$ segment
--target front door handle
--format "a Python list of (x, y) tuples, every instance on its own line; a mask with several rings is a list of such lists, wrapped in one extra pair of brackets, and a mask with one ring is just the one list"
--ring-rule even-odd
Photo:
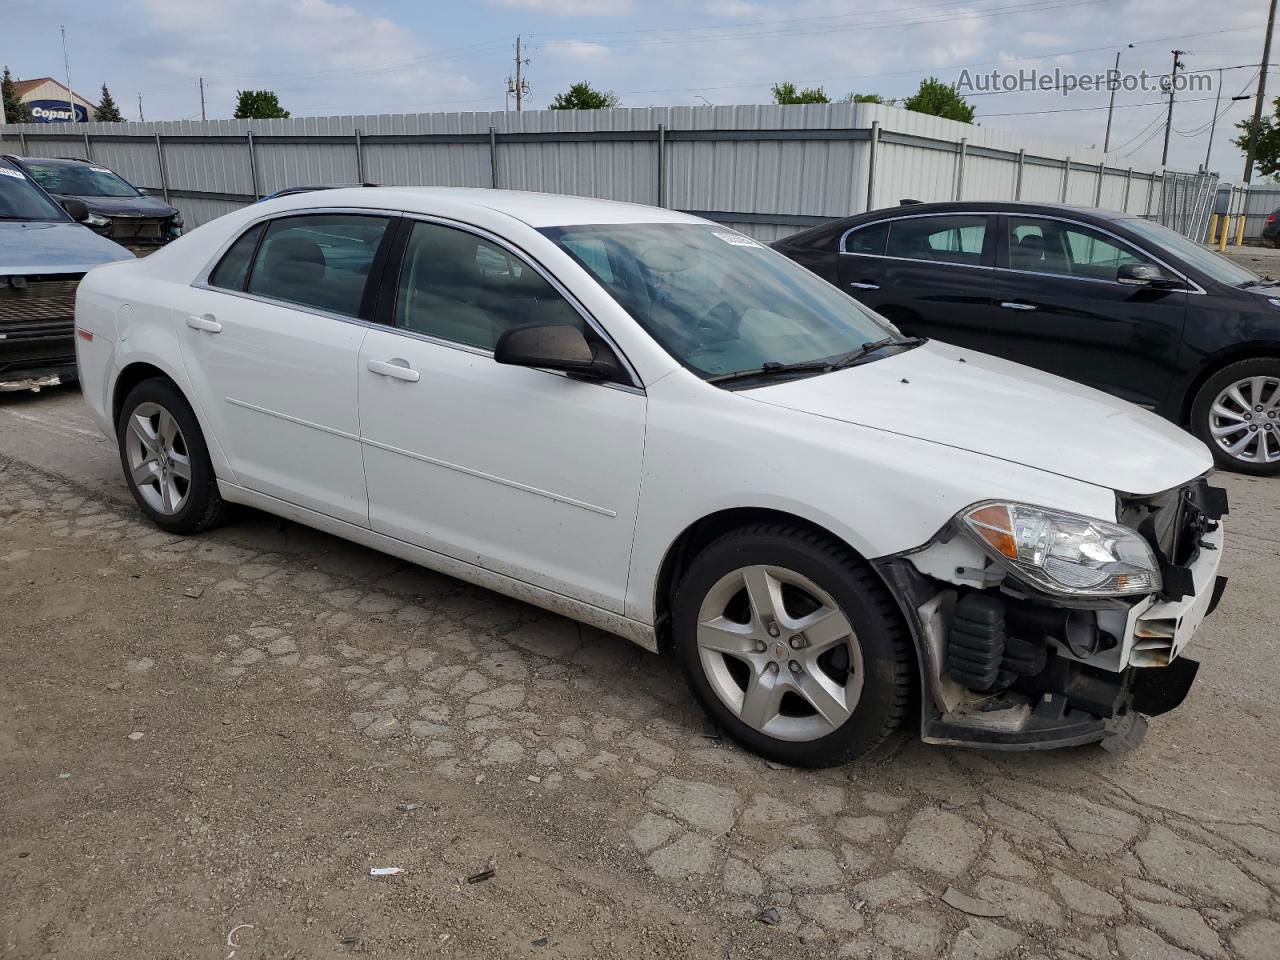
[(367, 360), (367, 369), (374, 374), (393, 378), (408, 382), (419, 382), (421, 373), (409, 367), (408, 362), (399, 358), (395, 358), (389, 361)]
[(851, 282), (849, 286), (856, 289), (865, 290), (877, 290), (880, 288), (878, 284), (863, 282)]
[(1034, 311), (1038, 309), (1036, 305), (1021, 302), (1011, 301), (1005, 301), (1000, 303), (1000, 308), (1018, 311)]
[(189, 315), (186, 319), (187, 326), (193, 329), (210, 333), (220, 333), (223, 326), (210, 315)]

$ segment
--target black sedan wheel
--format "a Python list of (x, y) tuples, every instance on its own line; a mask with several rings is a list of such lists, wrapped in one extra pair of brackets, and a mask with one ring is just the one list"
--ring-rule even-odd
[(1254, 358), (1233, 363), (1211, 376), (1197, 393), (1192, 412), (1192, 429), (1209, 446), (1217, 463), (1222, 467), (1243, 473), (1264, 476), (1280, 474), (1280, 358)]

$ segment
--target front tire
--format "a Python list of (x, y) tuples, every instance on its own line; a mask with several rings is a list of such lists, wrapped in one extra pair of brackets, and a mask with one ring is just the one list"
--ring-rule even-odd
[(903, 722), (913, 692), (913, 670), (905, 626), (894, 602), (872, 571), (847, 548), (830, 537), (797, 524), (767, 523), (731, 531), (702, 550), (690, 565), (678, 589), (672, 612), (675, 648), (694, 693), (715, 722), (742, 746), (771, 760), (795, 767), (823, 767), (850, 761), (875, 749)]
[(127, 394), (117, 425), (117, 439), (125, 479), (138, 505), (158, 527), (177, 534), (195, 534), (216, 526), (225, 516), (226, 506), (217, 489), (216, 479), (203, 435), (190, 404), (171, 381), (155, 377), (138, 384)]
[(1258, 476), (1280, 475), (1280, 357), (1258, 357), (1232, 363), (1210, 376), (1198, 392), (1193, 403), (1191, 425), (1194, 433), (1209, 446), (1218, 465), (1236, 472)]

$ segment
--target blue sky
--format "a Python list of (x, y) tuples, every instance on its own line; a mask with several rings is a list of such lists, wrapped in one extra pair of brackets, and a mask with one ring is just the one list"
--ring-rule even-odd
[[(1255, 65), (1224, 71), (1223, 98), (1254, 90), (1268, 0), (1236, 0), (1215, 5), (1209, 18), (1202, 0), (802, 0), (787, 3), (753, 0), (473, 0), (463, 3), (428, 0), (95, 0), (7, 0), (0, 55), (19, 78), (63, 74), (59, 24), (68, 28), (73, 86), (91, 98), (105, 79), (127, 116), (136, 119), (139, 92), (149, 120), (199, 118), (198, 76), (205, 76), (209, 117), (230, 117), (237, 88), (273, 88), (294, 115), (503, 109), (517, 32), (526, 38), (531, 108), (544, 108), (553, 95), (579, 79), (618, 92), (624, 105), (767, 103), (772, 82), (789, 79), (840, 96), (852, 91), (908, 96), (925, 74), (955, 81), (964, 66), (1101, 71), (1113, 63), (1116, 48), (1125, 46), (1122, 69), (1166, 73), (1174, 46), (1191, 51), (1184, 59), (1189, 70)], [(1108, 94), (1100, 91), (1063, 97), (1050, 91), (974, 96), (981, 123), (1085, 145), (1102, 143)], [(1159, 93), (1119, 93), (1112, 140), (1119, 163), (1158, 163), (1162, 143)], [(1169, 166), (1193, 169), (1204, 160), (1214, 105), (1212, 92), (1184, 94), (1175, 114)], [(1233, 122), (1246, 116), (1252, 105), (1238, 102), (1219, 121), (1211, 166), (1230, 178), (1240, 176), (1242, 156), (1229, 142)], [(1274, 71), (1268, 89), (1280, 96), (1280, 71)]]

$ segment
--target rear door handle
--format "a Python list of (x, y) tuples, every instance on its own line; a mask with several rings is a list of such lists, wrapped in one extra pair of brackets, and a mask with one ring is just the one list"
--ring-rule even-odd
[(849, 286), (856, 289), (865, 290), (877, 290), (880, 288), (878, 284), (863, 282), (851, 282)]
[(1006, 309), (1020, 311), (1034, 311), (1038, 309), (1036, 305), (1013, 301), (1005, 301), (1000, 303), (1000, 307)]
[(389, 361), (367, 360), (367, 369), (372, 373), (409, 382), (419, 382), (421, 373), (409, 367), (407, 361), (398, 358)]
[(219, 333), (222, 329), (222, 325), (211, 316), (189, 315), (186, 319), (186, 323), (190, 328), (211, 333)]

